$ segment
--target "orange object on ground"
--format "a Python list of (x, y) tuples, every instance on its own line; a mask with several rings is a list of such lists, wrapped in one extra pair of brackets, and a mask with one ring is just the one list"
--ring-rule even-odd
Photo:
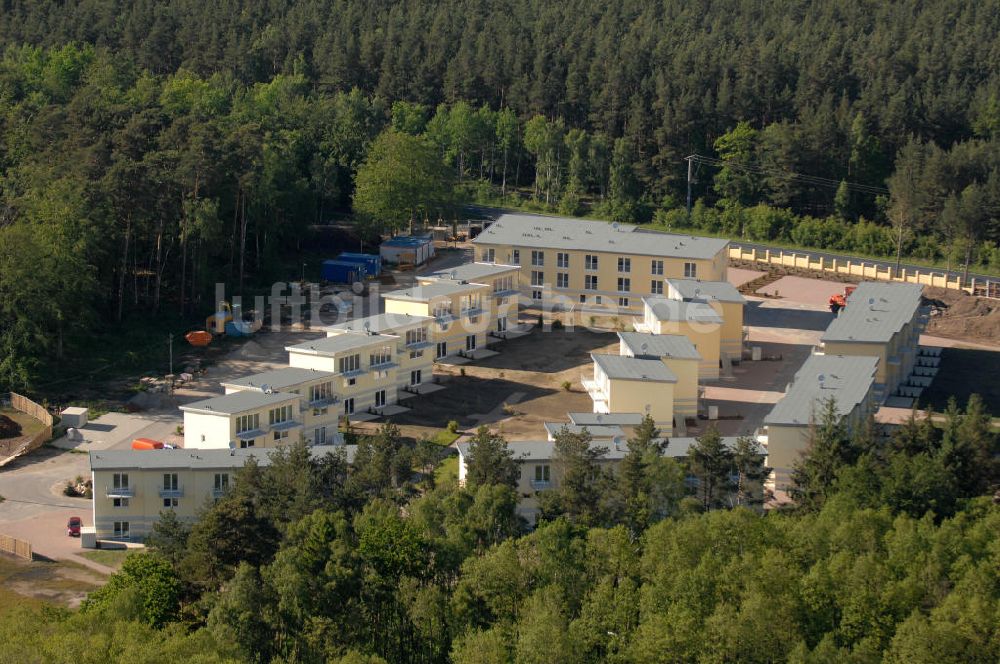
[(164, 443), (156, 440), (145, 438), (137, 438), (132, 441), (131, 449), (136, 450), (143, 450), (164, 449)]
[(192, 346), (201, 347), (207, 346), (212, 340), (212, 334), (203, 330), (189, 332), (185, 336), (185, 338)]

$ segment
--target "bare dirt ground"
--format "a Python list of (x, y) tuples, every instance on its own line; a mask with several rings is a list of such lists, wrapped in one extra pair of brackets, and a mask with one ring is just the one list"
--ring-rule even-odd
[(78, 607), (87, 594), (106, 582), (106, 578), (86, 568), (69, 563), (46, 560), (25, 561), (5, 554), (0, 554), (0, 603), (5, 608), (10, 608), (22, 602), (26, 597), (72, 608)]
[(925, 298), (932, 307), (932, 314), (925, 332), (930, 334), (957, 339), (979, 341), (1000, 344), (1000, 300), (996, 300), (972, 296), (964, 293), (938, 288), (927, 288), (924, 293)]

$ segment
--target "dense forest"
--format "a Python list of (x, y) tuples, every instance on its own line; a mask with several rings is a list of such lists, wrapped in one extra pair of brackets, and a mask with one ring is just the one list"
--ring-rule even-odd
[(302, 444), (275, 451), (270, 466), (246, 465), (229, 493), (207, 505), (194, 525), (181, 523), (166, 509), (148, 542), (151, 552), (131, 554), (106, 586), (90, 595), (80, 611), (0, 610), (0, 638), (8, 661), (281, 662), (450, 662), (464, 664), (617, 662), (992, 663), (1000, 659), (1000, 503), (988, 495), (997, 479), (997, 437), (977, 397), (963, 411), (951, 404), (940, 427), (915, 417), (887, 440), (868, 428), (848, 437), (831, 406), (816, 421), (807, 453), (794, 469), (797, 508), (760, 514), (762, 459), (752, 446), (725, 447), (714, 430), (702, 435), (683, 462), (662, 455), (664, 442), (649, 418), (628, 443), (628, 453), (614, 471), (599, 463), (602, 453), (584, 433), (558, 432), (555, 460), (561, 483), (540, 493), (541, 524), (529, 533), (515, 514), (517, 461), (502, 437), (483, 428), (471, 439), (467, 485), (430, 472), (445, 451), (429, 442), (406, 442), (392, 424), (361, 440), (352, 465), (339, 453), (315, 460)]
[[(367, 234), (417, 218), (455, 217), (455, 203), (473, 201), (523, 205), (570, 214), (589, 212), (601, 217), (875, 255), (919, 258), (967, 270), (1000, 271), (1000, 14), (975, 2), (743, 2), (564, 2), (452, 0), (434, 3), (343, 0), (193, 2), (189, 0), (4, 1), (0, 8), (0, 388), (30, 389), (43, 369), (87, 350), (91, 330), (144, 316), (206, 314), (216, 280), (238, 293), (289, 275), (281, 267), (311, 241), (312, 225), (347, 215)], [(425, 164), (435, 180), (403, 183), (411, 201), (365, 191), (360, 210), (354, 193), (359, 169), (382, 155), (382, 171), (409, 173), (398, 164)], [(704, 156), (694, 169), (694, 212), (685, 213), (687, 155)], [(389, 133), (379, 144), (407, 154), (368, 154), (377, 137)], [(438, 154), (446, 170), (426, 163), (427, 154)]]

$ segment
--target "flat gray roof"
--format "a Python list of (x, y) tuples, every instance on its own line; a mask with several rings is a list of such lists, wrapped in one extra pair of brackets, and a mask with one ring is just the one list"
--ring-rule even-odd
[(180, 406), (181, 411), (197, 412), (211, 414), (230, 415), (269, 406), (277, 405), (292, 401), (297, 401), (300, 397), (294, 394), (277, 392), (267, 393), (254, 390), (246, 390), (198, 401)]
[(682, 335), (662, 335), (649, 333), (629, 332), (617, 332), (622, 346), (629, 349), (636, 357), (651, 358), (668, 358), (700, 360), (701, 356), (688, 338)]
[[(555, 453), (555, 443), (551, 441), (516, 441), (508, 443), (508, 447), (513, 453), (515, 461), (540, 462), (553, 460)], [(628, 453), (627, 441), (623, 440), (617, 443), (605, 441), (595, 441), (591, 443), (591, 448), (603, 448), (607, 450), (600, 460), (617, 461), (623, 459)], [(696, 438), (690, 437), (668, 438), (664, 457), (687, 457), (691, 447), (696, 443)], [(722, 444), (731, 449), (735, 449), (738, 437), (722, 437)], [(468, 456), (469, 450), (469, 442), (462, 442), (457, 445), (461, 456)]]
[(286, 347), (285, 351), (317, 355), (331, 356), (340, 353), (382, 343), (396, 343), (397, 337), (376, 334), (350, 333), (351, 332), (328, 337), (317, 339)]
[(711, 260), (728, 246), (729, 240), (673, 234), (644, 230), (636, 226), (570, 218), (536, 216), (520, 214), (504, 214), (474, 239), (473, 244), (495, 244), (546, 249), (561, 249), (697, 259)]
[(578, 425), (608, 425), (631, 426), (637, 426), (641, 424), (643, 418), (643, 414), (637, 413), (596, 413), (588, 412), (584, 413), (576, 412), (570, 412), (566, 414), (572, 423)]
[(332, 332), (339, 333), (348, 332), (365, 333), (369, 332), (377, 334), (388, 333), (390, 334), (397, 330), (405, 330), (414, 328), (424, 323), (433, 321), (433, 317), (421, 316), (399, 313), (383, 313), (376, 315), (360, 318), (347, 322), (324, 327), (328, 333)]
[(648, 359), (606, 354), (592, 354), (591, 356), (609, 378), (614, 379), (656, 382), (664, 382), (677, 383), (677, 377), (660, 359)]
[(731, 303), (746, 303), (745, 297), (732, 284), (726, 281), (704, 281), (692, 279), (668, 279), (667, 283), (676, 290), (684, 300), (707, 301), (717, 301)]
[(285, 388), (301, 384), (309, 381), (332, 377), (334, 373), (312, 369), (291, 367), (288, 367), (255, 374), (222, 382), (220, 385), (247, 388), (252, 388), (260, 390), (265, 386), (279, 391)]
[(765, 424), (805, 426), (821, 416), (826, 403), (831, 398), (835, 399), (837, 411), (841, 416), (849, 414), (867, 395), (873, 384), (878, 361), (878, 357), (868, 356), (811, 355), (795, 375), (793, 381), (782, 398), (764, 419)]
[[(150, 450), (112, 450), (90, 451), (90, 470), (149, 470), (172, 469), (237, 469), (243, 467), (248, 460), (254, 458), (260, 466), (269, 466), (274, 448), (243, 448), (234, 450), (224, 449), (172, 449)], [(357, 449), (356, 445), (336, 445), (313, 446), (308, 448), (312, 458), (319, 459), (329, 454), (343, 451), (349, 463), (353, 461)]]
[(472, 282), (482, 279), (490, 278), (498, 274), (521, 269), (519, 265), (510, 265), (497, 263), (471, 262), (456, 267), (438, 270), (423, 276), (425, 278), (445, 279), (452, 280)]
[(549, 436), (556, 436), (564, 427), (571, 433), (577, 434), (581, 433), (585, 430), (595, 439), (612, 439), (616, 437), (623, 437), (626, 435), (623, 429), (617, 425), (591, 425), (587, 426), (570, 423), (554, 422), (545, 422), (544, 426)]
[(425, 302), (437, 297), (449, 297), (481, 289), (488, 286), (483, 284), (462, 282), (447, 280), (443, 280), (416, 286), (411, 288), (391, 291), (382, 293), (382, 297), (387, 299), (406, 300)]
[(662, 296), (642, 297), (643, 302), (649, 307), (656, 318), (661, 321), (693, 321), (701, 323), (709, 323), (722, 324), (723, 318), (709, 305), (702, 302), (690, 302), (673, 300)]
[(921, 304), (922, 285), (913, 284), (866, 281), (861, 283), (847, 299), (847, 305), (829, 326), (820, 339), (824, 342), (886, 343), (914, 317)]

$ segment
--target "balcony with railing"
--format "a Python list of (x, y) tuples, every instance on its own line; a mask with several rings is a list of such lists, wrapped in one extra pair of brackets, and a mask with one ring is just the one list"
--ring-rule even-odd
[(127, 498), (134, 497), (135, 495), (134, 487), (130, 486), (106, 486), (106, 496), (109, 498)]
[(162, 498), (179, 498), (184, 496), (184, 487), (179, 485), (175, 487), (161, 487), (159, 491), (159, 496)]
[[(610, 400), (610, 396), (601, 382), (594, 379), (586, 378), (581, 378), (582, 385), (594, 402), (595, 409), (602, 406), (605, 408)], [(595, 410), (595, 412), (604, 412), (600, 411)]]
[(550, 480), (531, 480), (530, 483), (531, 486), (535, 491), (549, 489), (552, 485)]

